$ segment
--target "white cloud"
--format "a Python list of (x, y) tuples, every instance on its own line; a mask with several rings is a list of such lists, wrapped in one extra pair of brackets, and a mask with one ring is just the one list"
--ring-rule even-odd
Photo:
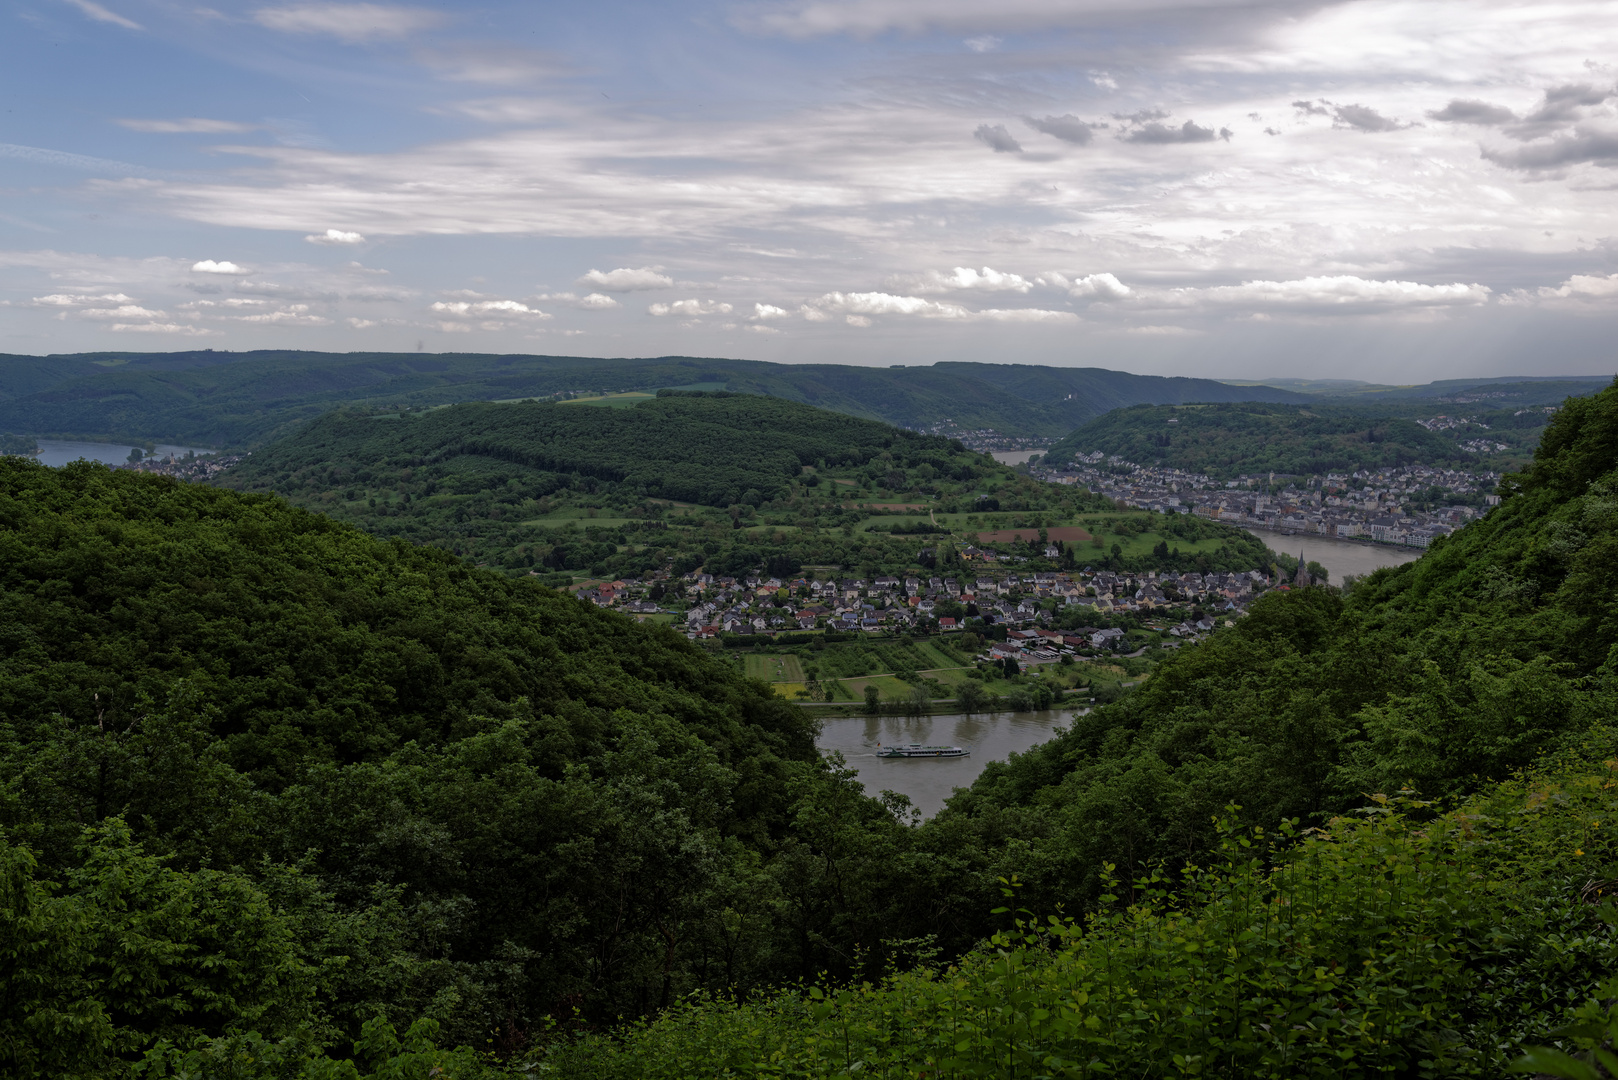
[(957, 305), (937, 302), (917, 297), (874, 292), (858, 292), (852, 293), (830, 292), (814, 302), (817, 307), (828, 312), (853, 314), (862, 316), (877, 315), (903, 315), (929, 318), (962, 319), (969, 317), (970, 311)]
[[(906, 283), (908, 287), (921, 292), (935, 292), (952, 290), (1005, 291), (1026, 293), (1033, 284), (1015, 273), (1001, 272), (985, 266), (980, 270), (967, 267), (956, 267), (948, 274), (931, 271)], [(898, 279), (893, 284), (901, 284)]]
[(230, 121), (191, 117), (174, 119), (144, 119), (124, 118), (116, 121), (119, 125), (134, 131), (146, 133), (188, 133), (211, 134), (243, 133), (257, 130), (259, 125)]
[(661, 272), (662, 267), (642, 267), (638, 268), (619, 268), (606, 272), (592, 269), (578, 279), (577, 283), (581, 286), (594, 288), (606, 292), (625, 292), (654, 290), (674, 287), (674, 280)]
[(298, 304), (281, 310), (229, 317), (236, 321), (258, 324), (310, 326), (321, 326), (330, 325), (333, 320), (318, 315), (310, 314), (307, 305)]
[(1041, 278), (1041, 283), (1047, 283), (1066, 290), (1071, 297), (1082, 299), (1121, 300), (1131, 295), (1131, 289), (1111, 273), (1100, 273), (1072, 279), (1058, 272), (1049, 272)]
[(549, 314), (517, 301), (507, 300), (484, 300), (475, 302), (469, 301), (440, 301), (432, 303), (430, 310), (438, 313), (463, 316), (484, 315), (513, 315), (541, 319), (549, 319), (553, 317)]
[(101, 303), (127, 304), (133, 302), (132, 298), (121, 293), (92, 295), (93, 294), (62, 294), (58, 293), (32, 298), (32, 304), (39, 306), (54, 307), (63, 307)]
[(791, 312), (779, 307), (762, 303), (755, 303), (753, 318), (759, 320), (770, 320), (790, 317)]
[(1191, 303), (1241, 307), (1304, 308), (1320, 310), (1476, 306), (1487, 302), (1491, 291), (1481, 284), (1427, 285), (1408, 281), (1367, 279), (1352, 275), (1332, 275), (1285, 281), (1250, 281), (1234, 286), (1220, 286), (1203, 289), (1170, 290), (1169, 296), (1182, 296)]
[(111, 331), (120, 332), (165, 334), (196, 337), (213, 335), (218, 332), (204, 328), (186, 324), (160, 323), (144, 323), (130, 324), (120, 323), (112, 326)]
[(859, 293), (832, 292), (814, 301), (814, 309), (823, 316), (827, 313), (844, 313), (852, 326), (870, 326), (870, 316), (903, 316), (960, 321), (1034, 322), (1078, 321), (1078, 317), (1072, 313), (1039, 309), (987, 309), (974, 311), (955, 304), (937, 302), (918, 297), (871, 292)]
[(327, 228), (324, 233), (306, 235), (304, 239), (308, 242), (323, 245), (350, 245), (364, 243), (366, 239), (360, 232), (338, 230), (334, 228)]
[(1071, 312), (1030, 308), (1025, 309), (983, 309), (974, 313), (975, 318), (985, 320), (1003, 322), (1028, 322), (1032, 323), (1059, 322), (1079, 322), (1079, 316)]
[(570, 292), (561, 293), (542, 294), (535, 298), (542, 302), (554, 302), (585, 310), (607, 310), (621, 306), (616, 299), (594, 291), (582, 297)]
[(159, 310), (151, 310), (135, 304), (121, 304), (115, 308), (95, 309), (86, 309), (80, 312), (83, 317), (98, 320), (108, 320), (152, 319), (164, 317), (166, 313)]
[(330, 35), (349, 43), (378, 39), (401, 38), (421, 30), (437, 27), (446, 20), (442, 13), (428, 9), (364, 3), (313, 3), (284, 7), (259, 9), (253, 13), (254, 20), (267, 28), (290, 33)]
[(194, 263), (191, 268), (192, 272), (225, 275), (244, 275), (252, 272), (230, 261), (218, 261), (207, 259)]
[(964, 44), (972, 51), (976, 53), (983, 53), (995, 51), (1002, 43), (1002, 39), (993, 35), (984, 35), (976, 37), (965, 39)]
[(767, 335), (778, 334), (782, 332), (777, 328), (758, 324), (752, 324), (742, 328), (748, 331)]
[(137, 30), (144, 29), (141, 25), (108, 9), (92, 0), (65, 0), (93, 20), (117, 25), (126, 29)]
[(1568, 309), (1587, 308), (1594, 306), (1609, 307), (1618, 301), (1618, 273), (1606, 276), (1586, 275), (1573, 275), (1556, 287), (1541, 287), (1534, 291), (1518, 290), (1501, 301), (1509, 305), (1520, 305), (1542, 302)]
[[(993, 5), (974, 0), (797, 0), (791, 3), (766, 6), (759, 3), (740, 12), (737, 20), (746, 28), (794, 37), (846, 34), (863, 37), (893, 31), (920, 33), (939, 30), (1011, 32), (1082, 25), (1102, 19), (1113, 22), (1119, 10), (1113, 0), (1067, 0), (1058, 4), (1047, 0), (1004, 0)], [(1138, 13), (1175, 9), (1250, 7), (1252, 0), (1134, 0), (1129, 10)]]
[(350, 317), (345, 320), (353, 329), (366, 329), (376, 326), (378, 322), (361, 318), (354, 317)]
[(669, 315), (686, 316), (694, 316), (716, 314), (729, 314), (734, 310), (731, 304), (695, 299), (689, 299), (665, 303), (653, 303), (647, 309), (651, 315), (660, 317)]

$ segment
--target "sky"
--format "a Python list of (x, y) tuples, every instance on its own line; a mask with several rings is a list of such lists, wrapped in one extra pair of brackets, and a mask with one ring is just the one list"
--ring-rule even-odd
[(688, 355), (884, 365), (969, 360), (1084, 366), (1222, 378), (1349, 378), (1402, 383), (1483, 375), (1613, 374), (1618, 352), (1618, 0), (1377, 0), (1267, 4), (1214, 0), (698, 0), (657, 3), (319, 3), (296, 0), (0, 0), (0, 353), (276, 348), (624, 356)]

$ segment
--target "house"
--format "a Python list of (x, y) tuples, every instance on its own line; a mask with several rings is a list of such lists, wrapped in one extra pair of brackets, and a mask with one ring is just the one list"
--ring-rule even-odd
[(1090, 635), (1089, 642), (1093, 648), (1114, 648), (1116, 642), (1125, 637), (1123, 630), (1115, 628), (1099, 630)]
[(953, 617), (941, 617), (938, 621), (940, 631), (957, 629), (957, 619)]

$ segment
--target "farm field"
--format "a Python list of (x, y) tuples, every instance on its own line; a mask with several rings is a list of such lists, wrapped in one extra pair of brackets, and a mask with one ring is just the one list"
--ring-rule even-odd
[(801, 684), (805, 681), (805, 675), (799, 658), (794, 655), (750, 655), (743, 656), (745, 673), (748, 677), (761, 679), (768, 682), (787, 682)]

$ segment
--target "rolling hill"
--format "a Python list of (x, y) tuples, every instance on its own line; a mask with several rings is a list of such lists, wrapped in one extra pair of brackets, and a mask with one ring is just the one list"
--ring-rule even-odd
[(1010, 437), (1050, 440), (1111, 409), (1138, 402), (1233, 401), (1237, 400), (1304, 401), (1306, 396), (1272, 388), (1236, 388), (1210, 380), (1137, 375), (1106, 370), (964, 363), (878, 369), (838, 365), (784, 365), (742, 360), (671, 357), (647, 359), (516, 355), (196, 351), (158, 354), (116, 353), (42, 357), (0, 356), (0, 431), (26, 435), (168, 441), (232, 449), (261, 445), (298, 423), (342, 405), (428, 407), (458, 402), (547, 397), (582, 391), (613, 392), (699, 386), (775, 396), (905, 427), (958, 433), (988, 428)]
[[(1456, 403), (1424, 399), (1321, 399), (1305, 407), (1252, 402), (1181, 406), (1135, 406), (1122, 408), (1087, 422), (1056, 443), (1045, 455), (1045, 462), (1056, 467), (1073, 462), (1075, 457), (1099, 452), (1142, 465), (1184, 469), (1220, 478), (1269, 473), (1304, 475), (1420, 464), (1461, 468), (1513, 468), (1527, 460), (1557, 406), (1537, 403), (1516, 408), (1495, 398)], [(1557, 391), (1576, 384), (1555, 384)]]

